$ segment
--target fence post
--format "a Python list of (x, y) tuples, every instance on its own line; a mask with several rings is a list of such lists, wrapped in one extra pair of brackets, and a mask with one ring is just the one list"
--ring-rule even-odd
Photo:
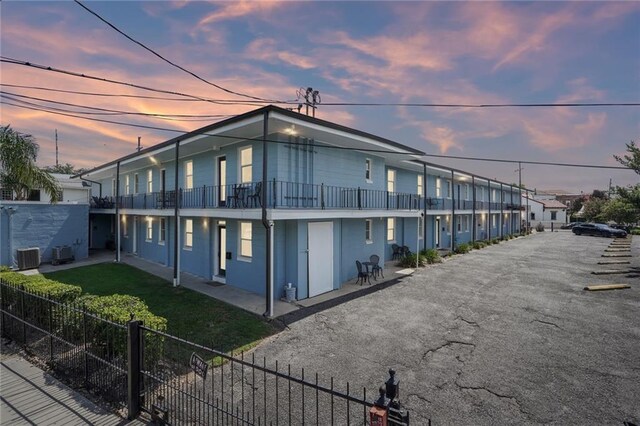
[(128, 419), (132, 420), (137, 417), (140, 411), (140, 392), (141, 370), (141, 333), (140, 331), (141, 321), (132, 320), (127, 323), (127, 352), (128, 370), (127, 374), (128, 378)]
[(21, 316), (20, 314), (22, 321), (22, 332), (23, 330), (22, 337), (22, 342), (26, 347), (26, 322), (25, 311), (24, 300), (25, 290), (24, 286), (20, 286), (21, 293), (20, 291), (21, 297)]
[(359, 186), (357, 189), (357, 205), (358, 209), (362, 209), (361, 200), (361, 189)]
[(325, 200), (324, 187), (324, 183), (321, 183), (321, 209), (325, 210)]
[(86, 306), (83, 303), (82, 307), (83, 327), (83, 344), (84, 366), (84, 370), (85, 388), (88, 388), (89, 380), (89, 368), (88, 345), (87, 320)]
[(51, 296), (50, 294), (47, 298), (47, 302), (49, 306), (48, 312), (49, 314), (49, 334), (50, 332), (49, 341), (49, 349), (50, 363), (53, 364), (53, 311), (52, 307), (53, 303), (51, 301)]

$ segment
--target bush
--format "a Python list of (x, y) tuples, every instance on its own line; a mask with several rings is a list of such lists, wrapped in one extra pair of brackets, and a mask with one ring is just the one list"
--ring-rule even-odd
[(62, 283), (52, 280), (46, 278), (42, 275), (25, 275), (14, 272), (0, 272), (0, 278), (6, 283), (10, 285), (22, 287), (26, 291), (32, 293), (38, 293), (49, 297), (54, 300), (61, 302), (73, 302), (81, 295), (82, 291), (81, 287)]
[(494, 238), (491, 240), (491, 244), (499, 244), (499, 240), (498, 238)]
[(9, 272), (11, 272), (11, 268), (5, 265), (0, 265), (0, 273)]
[(537, 232), (544, 232), (545, 230), (545, 228), (543, 224), (542, 223), (538, 223), (538, 224), (535, 229), (536, 229)]
[(485, 243), (483, 242), (477, 241), (473, 243), (473, 249), (478, 250), (485, 247)]
[(403, 257), (397, 264), (397, 266), (409, 268), (415, 267), (418, 258), (418, 266), (426, 266), (428, 260), (422, 255), (411, 254)]
[(471, 247), (469, 244), (465, 243), (461, 243), (456, 246), (454, 252), (458, 254), (463, 254), (467, 253), (471, 251)]
[(635, 228), (631, 230), (630, 234), (633, 235), (640, 235), (640, 228)]
[[(124, 324), (133, 319), (142, 321), (145, 327), (158, 331), (167, 332), (167, 320), (150, 312), (147, 305), (140, 299), (134, 296), (115, 294), (108, 296), (85, 295), (78, 300), (87, 312), (96, 316), (120, 324)], [(89, 320), (90, 328), (89, 336), (94, 345), (105, 347), (108, 356), (121, 357), (126, 357), (127, 353), (126, 331), (105, 322), (96, 320)], [(144, 351), (145, 363), (155, 364), (161, 358), (164, 351), (164, 338), (157, 334), (144, 331)]]
[(420, 252), (420, 256), (425, 258), (427, 264), (431, 264), (443, 262), (437, 250), (432, 248), (431, 249), (427, 249)]

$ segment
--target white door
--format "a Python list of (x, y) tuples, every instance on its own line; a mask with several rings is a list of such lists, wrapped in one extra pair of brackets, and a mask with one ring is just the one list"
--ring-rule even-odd
[(333, 289), (333, 222), (312, 222), (308, 224), (308, 269), (309, 291), (309, 297), (311, 297), (334, 290)]
[(435, 220), (435, 246), (437, 249), (440, 245), (440, 231), (441, 233), (440, 224), (440, 218), (438, 215)]

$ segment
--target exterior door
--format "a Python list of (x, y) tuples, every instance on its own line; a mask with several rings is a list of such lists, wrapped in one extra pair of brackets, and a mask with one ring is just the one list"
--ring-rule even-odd
[(218, 235), (217, 258), (217, 264), (218, 266), (217, 275), (222, 277), (226, 276), (226, 246), (227, 248), (226, 239), (226, 225), (221, 223), (218, 227)]
[(218, 200), (220, 206), (225, 206), (227, 198), (226, 189), (226, 156), (221, 156), (223, 157), (218, 157), (217, 178), (218, 183), (219, 187), (219, 192), (218, 190), (219, 196)]
[(308, 289), (309, 298), (333, 290), (333, 222), (310, 222), (308, 226)]
[(440, 222), (440, 218), (439, 216), (435, 218), (435, 234), (434, 232), (435, 238), (435, 246), (436, 248), (440, 246), (440, 235), (441, 231)]
[(137, 246), (138, 216), (134, 216), (133, 227), (132, 234), (133, 232), (132, 239), (132, 252), (137, 255)]

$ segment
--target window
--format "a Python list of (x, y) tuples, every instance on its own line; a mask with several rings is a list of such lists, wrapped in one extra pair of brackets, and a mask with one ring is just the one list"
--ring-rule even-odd
[(116, 195), (116, 179), (112, 179), (111, 191), (111, 195), (115, 197)]
[(497, 225), (497, 215), (493, 214), (492, 217), (492, 227), (496, 227)]
[(491, 201), (496, 202), (497, 200), (497, 196), (496, 189), (492, 189)]
[(185, 220), (184, 241), (184, 248), (188, 248), (188, 249), (192, 248), (193, 244), (193, 220), (191, 219), (187, 219)]
[(136, 172), (134, 175), (134, 194), (138, 194), (140, 192), (139, 189), (139, 176)]
[(424, 218), (425, 217), (421, 216), (418, 221), (418, 239), (423, 239), (424, 235)]
[(470, 188), (469, 184), (465, 184), (464, 187), (464, 200), (469, 200), (469, 196)]
[(125, 178), (125, 195), (129, 195), (130, 193), (130, 179), (129, 175), (126, 175)]
[(36, 189), (34, 190), (30, 190), (27, 197), (27, 201), (39, 201), (41, 200), (40, 195), (40, 190)]
[(419, 175), (421, 174), (417, 175), (417, 194), (420, 196), (424, 196), (424, 190), (423, 179), (423, 175)]
[(151, 242), (153, 238), (153, 222), (152, 218), (147, 218), (146, 235), (146, 241)]
[(126, 216), (123, 215), (122, 218), (122, 226), (123, 230), (122, 231), (123, 237), (127, 238), (128, 237), (127, 220)]
[(470, 218), (467, 214), (465, 217), (464, 215), (464, 232), (469, 232), (470, 224)]
[(158, 243), (164, 245), (166, 238), (166, 218), (160, 218), (159, 221), (159, 232)]
[(394, 192), (395, 190), (396, 171), (392, 169), (388, 169), (387, 172), (387, 191), (390, 192)]
[(365, 159), (365, 178), (367, 182), (371, 182), (372, 180), (371, 174), (372, 172), (372, 163), (371, 159), (367, 159), (369, 158)]
[(240, 256), (246, 258), (252, 258), (252, 222), (240, 222)]
[(388, 218), (387, 221), (387, 242), (391, 242), (395, 241), (395, 218)]
[(480, 187), (476, 189), (480, 190), (478, 192), (478, 200), (480, 201), (484, 201), (484, 187)]
[(441, 178), (437, 178), (436, 181), (436, 197), (438, 198), (442, 196), (441, 185)]
[(247, 147), (240, 150), (240, 179), (241, 183), (248, 183), (252, 182), (252, 147)]
[(530, 220), (535, 220), (535, 212), (531, 212), (530, 215), (530, 217), (531, 215)]
[(369, 244), (373, 242), (372, 237), (372, 220), (370, 219), (366, 219), (365, 222), (365, 240), (367, 244)]
[(557, 220), (557, 213), (558, 212), (554, 211), (549, 212), (551, 213), (551, 220)]
[(192, 160), (189, 160), (184, 163), (185, 176), (185, 180), (184, 185), (185, 189), (192, 189), (193, 187), (193, 164)]
[(147, 175), (147, 193), (149, 193), (153, 192), (153, 174), (152, 170), (148, 170)]
[(64, 201), (63, 198), (63, 191), (61, 190), (57, 191), (53, 198), (52, 201), (60, 202)]
[(456, 225), (457, 231), (458, 233), (462, 232), (462, 218), (463, 217), (460, 216), (456, 217)]
[(452, 183), (451, 181), (447, 181), (447, 192), (446, 196), (447, 198), (451, 198), (452, 187)]

